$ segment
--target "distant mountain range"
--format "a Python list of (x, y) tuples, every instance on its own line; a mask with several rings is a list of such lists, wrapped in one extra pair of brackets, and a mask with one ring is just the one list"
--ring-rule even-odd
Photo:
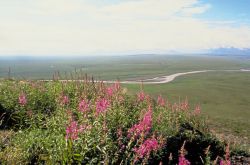
[[(175, 51), (173, 50), (166, 53), (151, 53), (133, 54), (128, 54), (124, 56), (144, 56), (163, 55), (200, 55), (219, 56), (226, 56), (244, 58), (250, 59), (250, 48), (238, 49), (240, 48), (228, 47), (230, 48), (225, 48), (207, 49), (202, 51), (198, 53), (199, 52), (191, 53), (186, 53), (182, 51)], [(43, 56), (34, 56), (30, 55), (30, 56), (25, 55), (7, 56), (0, 55), (0, 60), (21, 60), (19, 61), (25, 60), (23, 61), (30, 60), (57, 60), (58, 58), (63, 59), (69, 59), (75, 58), (79, 59), (80, 58), (84, 58), (85, 60), (89, 58), (91, 59), (94, 57), (99, 57), (97, 55), (91, 56), (93, 55), (74, 56), (58, 56), (54, 55), (48, 56), (49, 55)], [(121, 55), (115, 55), (113, 54), (109, 56), (115, 57), (119, 57)], [(103, 56), (100, 54), (99, 56), (101, 56)]]
[(224, 56), (228, 55), (233, 56), (250, 56), (250, 48), (243, 49), (233, 48), (235, 47), (231, 47), (229, 48), (223, 48), (211, 49), (207, 51), (208, 54), (215, 55), (219, 55)]

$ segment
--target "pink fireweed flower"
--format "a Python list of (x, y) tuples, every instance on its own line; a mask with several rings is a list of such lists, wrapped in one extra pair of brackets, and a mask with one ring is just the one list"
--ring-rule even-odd
[(180, 154), (179, 159), (178, 165), (190, 165), (191, 164), (182, 154), (181, 156)]
[(230, 156), (230, 149), (229, 145), (227, 145), (225, 151), (225, 160), (220, 160), (220, 165), (231, 165)]
[(23, 92), (20, 96), (19, 94), (19, 104), (23, 106), (25, 106), (27, 103), (27, 99), (25, 94)]
[(231, 165), (231, 162), (228, 160), (220, 160), (220, 165)]
[(159, 145), (157, 140), (154, 138), (150, 139), (145, 140), (147, 141), (143, 141), (145, 142), (138, 147), (140, 148), (135, 148), (134, 150), (136, 154), (139, 158), (144, 158), (145, 156), (149, 156), (152, 151), (157, 151), (159, 149)]
[(130, 136), (133, 135), (137, 137), (138, 136), (143, 133), (146, 134), (149, 132), (152, 126), (152, 110), (150, 107), (149, 109), (145, 114), (143, 118), (139, 123), (132, 126), (133, 127), (129, 129), (128, 132), (128, 137), (132, 137)]
[(225, 156), (226, 160), (230, 160), (230, 148), (229, 143), (226, 147), (225, 152)]
[(105, 98), (100, 98), (102, 99), (97, 100), (96, 105), (96, 112), (97, 116), (98, 114), (106, 112), (107, 109), (109, 105), (108, 99), (107, 101)]
[(80, 125), (78, 129), (78, 132), (83, 132), (83, 131), (88, 129), (88, 127), (85, 123), (85, 125)]
[(72, 121), (68, 126), (66, 129), (66, 139), (76, 140), (78, 137), (78, 125), (76, 121)]
[(201, 109), (200, 105), (197, 105), (195, 108), (194, 113), (195, 115), (199, 115), (201, 113)]
[(62, 97), (61, 104), (64, 105), (70, 104), (69, 103), (69, 97), (65, 95), (63, 96)]
[(145, 97), (146, 97), (144, 92), (142, 91), (143, 92), (139, 92), (137, 95), (137, 100), (140, 101), (144, 101)]
[(71, 121), (69, 125), (67, 126), (66, 131), (66, 139), (76, 140), (78, 137), (78, 133), (82, 131), (84, 129), (80, 126), (78, 129), (78, 123), (75, 121)]
[(113, 88), (116, 92), (120, 90), (120, 82), (118, 81), (116, 81), (113, 86)]
[(188, 99), (186, 97), (185, 101), (182, 102), (180, 106), (181, 110), (188, 110), (189, 106)]
[(89, 103), (87, 101), (83, 100), (79, 103), (78, 110), (79, 108), (79, 111), (83, 113), (88, 111), (89, 109)]
[(190, 165), (190, 163), (185, 157), (185, 153), (184, 155), (185, 150), (185, 146), (186, 142), (185, 140), (180, 150), (179, 160), (178, 165)]
[(107, 89), (106, 87), (106, 93), (110, 98), (113, 94), (113, 88), (112, 87), (108, 87)]
[(171, 106), (172, 111), (178, 111), (179, 109), (179, 107), (177, 103), (172, 104), (172, 108)]
[(165, 106), (165, 101), (162, 97), (161, 94), (159, 97), (158, 95), (157, 104), (161, 106)]
[(148, 95), (145, 96), (147, 102), (150, 103), (151, 101), (151, 97)]

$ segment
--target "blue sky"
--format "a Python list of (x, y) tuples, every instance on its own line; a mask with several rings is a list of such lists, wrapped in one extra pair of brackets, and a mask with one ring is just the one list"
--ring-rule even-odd
[(238, 24), (248, 24), (249, 27), (250, 23), (250, 9), (249, 11), (250, 5), (250, 1), (248, 0), (203, 0), (200, 2), (211, 4), (211, 7), (208, 12), (206, 12), (196, 17), (198, 18), (210, 20), (227, 21), (233, 21)]
[(210, 49), (235, 47), (241, 49), (250, 48), (250, 12), (248, 9), (250, 6), (250, 0), (69, 0), (8, 0), (0, 2), (0, 56), (9, 55), (62, 55), (66, 56), (75, 55), (118, 54), (163, 53), (184, 52), (191, 53), (202, 52)]

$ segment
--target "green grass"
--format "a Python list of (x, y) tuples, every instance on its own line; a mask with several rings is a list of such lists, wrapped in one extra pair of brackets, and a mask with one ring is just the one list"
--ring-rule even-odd
[(208, 69), (232, 69), (249, 68), (250, 64), (249, 60), (244, 60), (222, 57), (200, 56), (180, 56), (169, 55), (165, 56), (161, 55), (139, 55), (141, 56), (103, 57), (85, 57), (73, 58), (41, 59), (37, 58), (33, 59), (11, 60), (0, 60), (0, 77), (8, 77), (8, 68), (11, 67), (11, 76), (17, 78), (24, 79), (22, 78), (31, 79), (52, 79), (52, 75), (57, 71), (60, 71), (62, 77), (64, 77), (66, 71), (67, 73), (67, 77), (71, 78), (69, 73), (81, 70), (83, 74), (87, 73), (88, 74), (104, 80), (119, 79), (123, 80), (126, 79), (141, 79), (180, 72)]
[[(209, 73), (204, 73), (188, 75), (182, 76), (177, 78), (173, 81), (169, 83), (165, 84), (153, 85), (144, 85), (144, 91), (155, 96), (155, 97), (160, 94), (165, 97), (172, 101), (178, 101), (180, 98), (184, 100), (186, 96), (191, 104), (201, 104), (203, 114), (207, 115), (209, 118), (211, 126), (217, 131), (235, 135), (247, 138), (248, 144), (250, 141), (250, 131), (249, 133), (250, 124), (249, 120), (250, 116), (250, 84), (250, 73), (248, 72), (244, 73), (240, 72), (211, 72)], [(131, 93), (135, 93), (140, 89), (139, 85), (129, 85), (123, 85), (128, 88)]]

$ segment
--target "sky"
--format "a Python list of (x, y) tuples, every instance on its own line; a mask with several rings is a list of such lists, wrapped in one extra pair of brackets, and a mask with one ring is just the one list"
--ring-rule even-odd
[(228, 48), (232, 47), (240, 49), (250, 48), (250, 0), (21, 0), (0, 0), (0, 56), (12, 56), (25, 55), (34, 56), (57, 55), (61, 56), (86, 55), (129, 54), (162, 53), (195, 53), (218, 48)]

